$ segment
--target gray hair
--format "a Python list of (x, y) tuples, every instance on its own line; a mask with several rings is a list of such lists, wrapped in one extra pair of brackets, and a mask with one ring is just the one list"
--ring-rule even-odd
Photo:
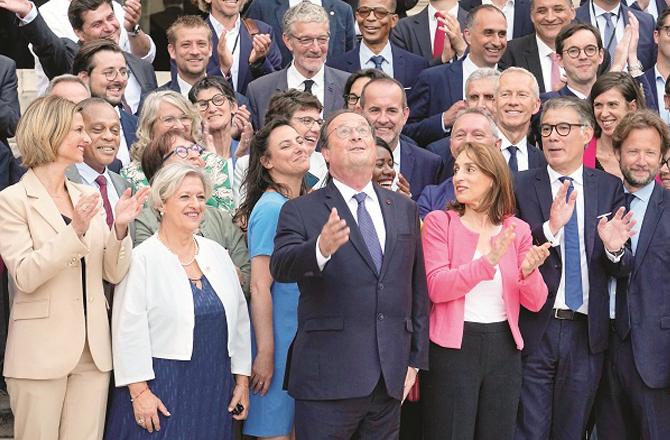
[(496, 89), (497, 87), (498, 80), (502, 73), (498, 70), (493, 68), (479, 68), (472, 73), (466, 80), (465, 85), (465, 90), (467, 91), (472, 81), (478, 81), (488, 79), (496, 79)]
[(554, 110), (559, 110), (569, 108), (575, 111), (578, 115), (579, 119), (579, 123), (586, 125), (592, 128), (595, 126), (595, 119), (590, 106), (588, 100), (584, 100), (574, 97), (567, 96), (563, 97), (559, 97), (550, 99), (543, 104), (542, 109), (543, 116), (547, 111)]
[(53, 90), (58, 84), (63, 83), (67, 83), (67, 82), (80, 84), (83, 87), (88, 91), (89, 89), (85, 82), (77, 76), (72, 74), (63, 74), (53, 78), (49, 81), (48, 85), (44, 93), (44, 96), (48, 96), (52, 94)]
[(540, 94), (539, 86), (536, 77), (529, 71), (525, 69), (520, 67), (516, 67), (512, 66), (503, 71), (500, 75), (501, 78), (506, 75), (510, 73), (519, 73), (524, 75), (528, 77), (531, 81), (531, 91), (534, 95), (535, 98), (539, 98)]
[(297, 22), (306, 22), (329, 23), (329, 18), (325, 8), (305, 0), (287, 10), (283, 17), (282, 24), (283, 33), (287, 35), (291, 34), (293, 24)]
[(202, 169), (182, 163), (174, 163), (163, 166), (153, 178), (151, 184), (151, 189), (149, 197), (149, 205), (160, 212), (159, 208), (163, 207), (166, 200), (171, 197), (178, 191), (186, 177), (196, 177), (200, 179), (203, 185), (206, 199), (210, 199), (212, 192), (212, 184), (209, 178)]
[(483, 116), (488, 122), (492, 135), (495, 139), (500, 139), (500, 135), (497, 126), (493, 117), (488, 110), (483, 109), (479, 108), (466, 108), (458, 113), (456, 118), (454, 122), (459, 119), (463, 116), (469, 114), (475, 114)]

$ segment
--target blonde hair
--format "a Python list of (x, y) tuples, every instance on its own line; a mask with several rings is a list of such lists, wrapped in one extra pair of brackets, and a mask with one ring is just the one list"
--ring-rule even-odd
[(38, 98), (31, 103), (19, 121), (16, 133), (17, 146), (22, 158), (22, 164), (29, 169), (53, 162), (56, 158), (58, 150), (71, 128), (76, 113), (81, 113), (81, 107), (63, 98), (56, 96), (47, 96)]
[(144, 102), (138, 123), (137, 138), (130, 151), (131, 159), (140, 163), (142, 155), (147, 146), (152, 139), (154, 125), (158, 118), (160, 104), (164, 102), (177, 108), (191, 119), (191, 130), (189, 134), (198, 142), (201, 138), (200, 115), (191, 103), (179, 93), (171, 90), (153, 92), (149, 94)]
[(202, 182), (205, 194), (205, 201), (210, 199), (212, 192), (212, 184), (209, 178), (203, 170), (187, 164), (181, 163), (173, 163), (164, 166), (159, 170), (153, 178), (149, 198), (149, 206), (157, 210), (164, 206), (165, 201), (176, 193), (182, 185), (185, 178), (193, 176), (199, 178)]

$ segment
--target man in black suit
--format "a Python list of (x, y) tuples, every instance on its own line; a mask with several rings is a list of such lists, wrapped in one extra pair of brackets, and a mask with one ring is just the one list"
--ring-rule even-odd
[(435, 154), (418, 147), (411, 139), (401, 136), (400, 134), (409, 115), (406, 96), (402, 86), (398, 81), (390, 79), (374, 79), (364, 86), (360, 99), (361, 111), (375, 129), (375, 135), (380, 137), (388, 143), (393, 152), (394, 166), (398, 172), (404, 176), (409, 183), (413, 201), (417, 199), (426, 185), (439, 183), (442, 171), (442, 159)]
[(519, 38), (533, 32), (533, 25), (530, 19), (531, 0), (517, 0), (513, 1), (503, 0), (490, 0), (486, 1), (478, 0), (461, 0), (461, 5), (467, 12), (474, 8), (483, 4), (491, 4), (499, 8), (505, 15), (507, 19), (508, 29), (508, 39)]
[(20, 115), (20, 111), (18, 97), (18, 85), (16, 71), (16, 64), (12, 59), (0, 55), (0, 142), (7, 144), (7, 139), (14, 136)]
[(281, 209), (270, 267), (273, 278), (279, 282), (297, 282), (299, 287), (298, 326), (287, 366), (288, 393), (295, 399), (295, 436), (300, 439), (338, 438), (387, 439), (399, 438), (400, 405), (415, 382), (417, 371), (428, 367), (428, 305), (425, 274), (416, 204), (405, 196), (374, 185), (371, 180), (376, 157), (376, 150), (372, 129), (363, 116), (344, 110), (329, 119), (322, 128), (322, 151), (334, 180), (324, 188), (287, 202)]
[(529, 224), (536, 244), (551, 243), (550, 255), (540, 269), (549, 290), (547, 302), (539, 313), (532, 313), (522, 308), (519, 322), (525, 343), (523, 354), (523, 381), (515, 439), (577, 439), (583, 437), (602, 370), (605, 351), (608, 343), (609, 311), (608, 281), (610, 276), (623, 276), (629, 272), (632, 255), (624, 245), (633, 233), (631, 215), (625, 214), (622, 182), (616, 177), (601, 171), (584, 167), (582, 163), (583, 150), (593, 136), (594, 119), (588, 102), (572, 97), (554, 98), (543, 105), (541, 132), (548, 166), (519, 173), (515, 183), (518, 216)]
[(513, 66), (522, 67), (533, 73), (537, 79), (541, 93), (557, 90), (563, 87), (561, 80), (562, 73), (555, 47), (556, 38), (561, 29), (571, 23), (575, 16), (575, 10), (571, 0), (533, 0), (531, 4), (530, 18), (534, 26), (535, 32), (508, 42), (507, 49), (500, 62), (501, 70)]

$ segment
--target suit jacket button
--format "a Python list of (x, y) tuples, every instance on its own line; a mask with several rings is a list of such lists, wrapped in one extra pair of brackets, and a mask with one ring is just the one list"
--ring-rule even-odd
[(381, 290), (383, 290), (384, 286), (383, 283), (379, 283), (378, 285), (378, 289)]
[(379, 321), (383, 321), (384, 319), (384, 315), (381, 313), (379, 313), (377, 317), (377, 318)]

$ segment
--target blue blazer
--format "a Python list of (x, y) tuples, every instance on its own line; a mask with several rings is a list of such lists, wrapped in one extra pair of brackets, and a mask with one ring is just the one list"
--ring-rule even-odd
[(629, 311), (631, 326), (630, 336), (635, 364), (642, 379), (647, 386), (656, 389), (670, 387), (670, 331), (670, 306), (669, 299), (670, 272), (667, 265), (670, 260), (670, 192), (664, 189), (656, 182), (642, 224), (636, 226), (639, 230), (639, 237), (632, 271), (629, 277), (617, 279), (616, 316), (619, 320), (626, 306)]
[[(322, 5), (329, 15), (330, 19), (330, 38), (328, 54), (328, 58), (339, 56), (355, 47), (356, 39), (353, 12), (350, 5), (341, 0), (323, 0)], [(249, 6), (245, 16), (267, 23), (274, 31), (275, 38), (283, 60), (282, 67), (288, 66), (292, 59), (292, 55), (282, 40), (283, 28), (283, 16), (289, 8), (289, 0), (253, 0)]]
[(127, 145), (130, 151), (132, 146), (137, 140), (137, 135), (136, 135), (138, 123), (139, 118), (135, 115), (130, 114), (122, 109), (120, 111), (120, 122)]
[(412, 199), (416, 201), (425, 186), (435, 184), (441, 181), (442, 171), (443, 167), (441, 158), (435, 154), (419, 147), (409, 138), (401, 136), (399, 147), (401, 156), (400, 163), (400, 171), (409, 182), (412, 195)]
[(646, 103), (648, 108), (655, 110), (657, 113), (659, 110), (659, 105), (665, 105), (665, 103), (658, 103), (658, 90), (656, 82), (655, 73), (655, 69), (652, 65), (652, 68), (648, 69), (643, 75), (649, 87), (649, 93), (645, 93)]
[[(517, 38), (527, 35), (535, 31), (532, 23), (530, 20), (530, 0), (516, 0), (514, 7), (514, 24), (513, 35), (508, 37), (508, 39)], [(475, 7), (482, 4), (481, 0), (463, 0), (459, 2), (461, 7), (467, 11), (469, 11)]]
[(419, 145), (424, 146), (445, 136), (442, 126), (442, 112), (446, 111), (456, 102), (463, 99), (463, 60), (458, 60), (451, 63), (431, 67), (422, 71), (408, 97), (408, 103), (410, 110), (409, 122), (404, 127), (403, 133), (415, 140)]
[[(400, 82), (406, 89), (411, 89), (421, 71), (428, 67), (428, 62), (422, 58), (396, 46), (391, 43), (391, 49), (393, 60), (393, 66), (394, 78)], [(333, 59), (328, 59), (326, 64), (336, 69), (343, 71), (352, 73), (361, 69), (360, 60), (360, 43), (356, 48), (340, 56)]]
[[(245, 95), (248, 84), (254, 79), (282, 68), (282, 57), (277, 43), (278, 39), (272, 28), (267, 24), (259, 20), (255, 21), (260, 33), (270, 35), (272, 39), (270, 49), (258, 71), (253, 71), (250, 67), (248, 61), (252, 48), (252, 39), (246, 27), (241, 22), (239, 37), (240, 59), (238, 77), (238, 82), (236, 90), (243, 95)], [(216, 50), (219, 42), (219, 38), (216, 33), (210, 20), (207, 20), (212, 32), (212, 54), (207, 67), (207, 75), (212, 75), (221, 76), (221, 72), (218, 58), (218, 54)]]
[(453, 184), (453, 176), (450, 177), (438, 185), (429, 185), (424, 188), (417, 200), (417, 204), (420, 218), (424, 220), (426, 215), (435, 210), (444, 210), (450, 201), (455, 201), (455, 192)]
[[(628, 7), (622, 1), (620, 9), (624, 26), (628, 24), (627, 12), (630, 10), (639, 21), (639, 38), (637, 56), (645, 71), (650, 68), (656, 63), (657, 49), (656, 43), (654, 42), (653, 35), (655, 28), (655, 22), (653, 18), (650, 14)], [(591, 2), (586, 2), (576, 9), (575, 21), (582, 23), (591, 24)], [(617, 43), (614, 40), (612, 44)], [(607, 41), (602, 43), (606, 45)]]
[(453, 171), (454, 159), (452, 155), (450, 147), (451, 141), (451, 137), (444, 137), (427, 145), (426, 149), (431, 152), (435, 153), (442, 159), (443, 165), (443, 177), (450, 177), (453, 175)]
[[(589, 277), (588, 320), (588, 336), (590, 351), (595, 354), (607, 349), (609, 330), (609, 302), (608, 281), (610, 276), (624, 276), (631, 271), (632, 256), (630, 250), (626, 249), (619, 263), (612, 263), (605, 254), (604, 246), (597, 233), (598, 215), (616, 212), (624, 203), (622, 180), (614, 176), (596, 169), (584, 168), (584, 238)], [(538, 168), (517, 174), (515, 184), (518, 217), (527, 222), (530, 226), (535, 244), (539, 245), (547, 241), (543, 231), (543, 225), (549, 218), (550, 207), (553, 200), (547, 168)], [(537, 314), (521, 308), (520, 326), (525, 342), (524, 353), (531, 353), (538, 347), (551, 316), (558, 287), (562, 276), (562, 262), (559, 247), (551, 247), (549, 256), (540, 269), (549, 291), (547, 302)]]
[[(297, 332), (289, 353), (286, 370), (289, 394), (297, 399), (320, 400), (347, 399), (369, 396), (382, 376), (388, 395), (400, 401), (408, 366), (428, 369), (428, 299), (417, 209), (415, 204), (403, 195), (375, 186), (386, 228), (386, 239), (382, 267), (378, 273), (361, 233), (347, 205), (332, 181), (324, 188), (287, 202), (282, 208), (278, 222), (274, 251), (269, 262), (272, 275), (277, 282), (297, 282), (300, 290)], [(333, 207), (351, 228), (349, 241), (333, 254), (321, 271), (316, 260), (316, 241)]]

